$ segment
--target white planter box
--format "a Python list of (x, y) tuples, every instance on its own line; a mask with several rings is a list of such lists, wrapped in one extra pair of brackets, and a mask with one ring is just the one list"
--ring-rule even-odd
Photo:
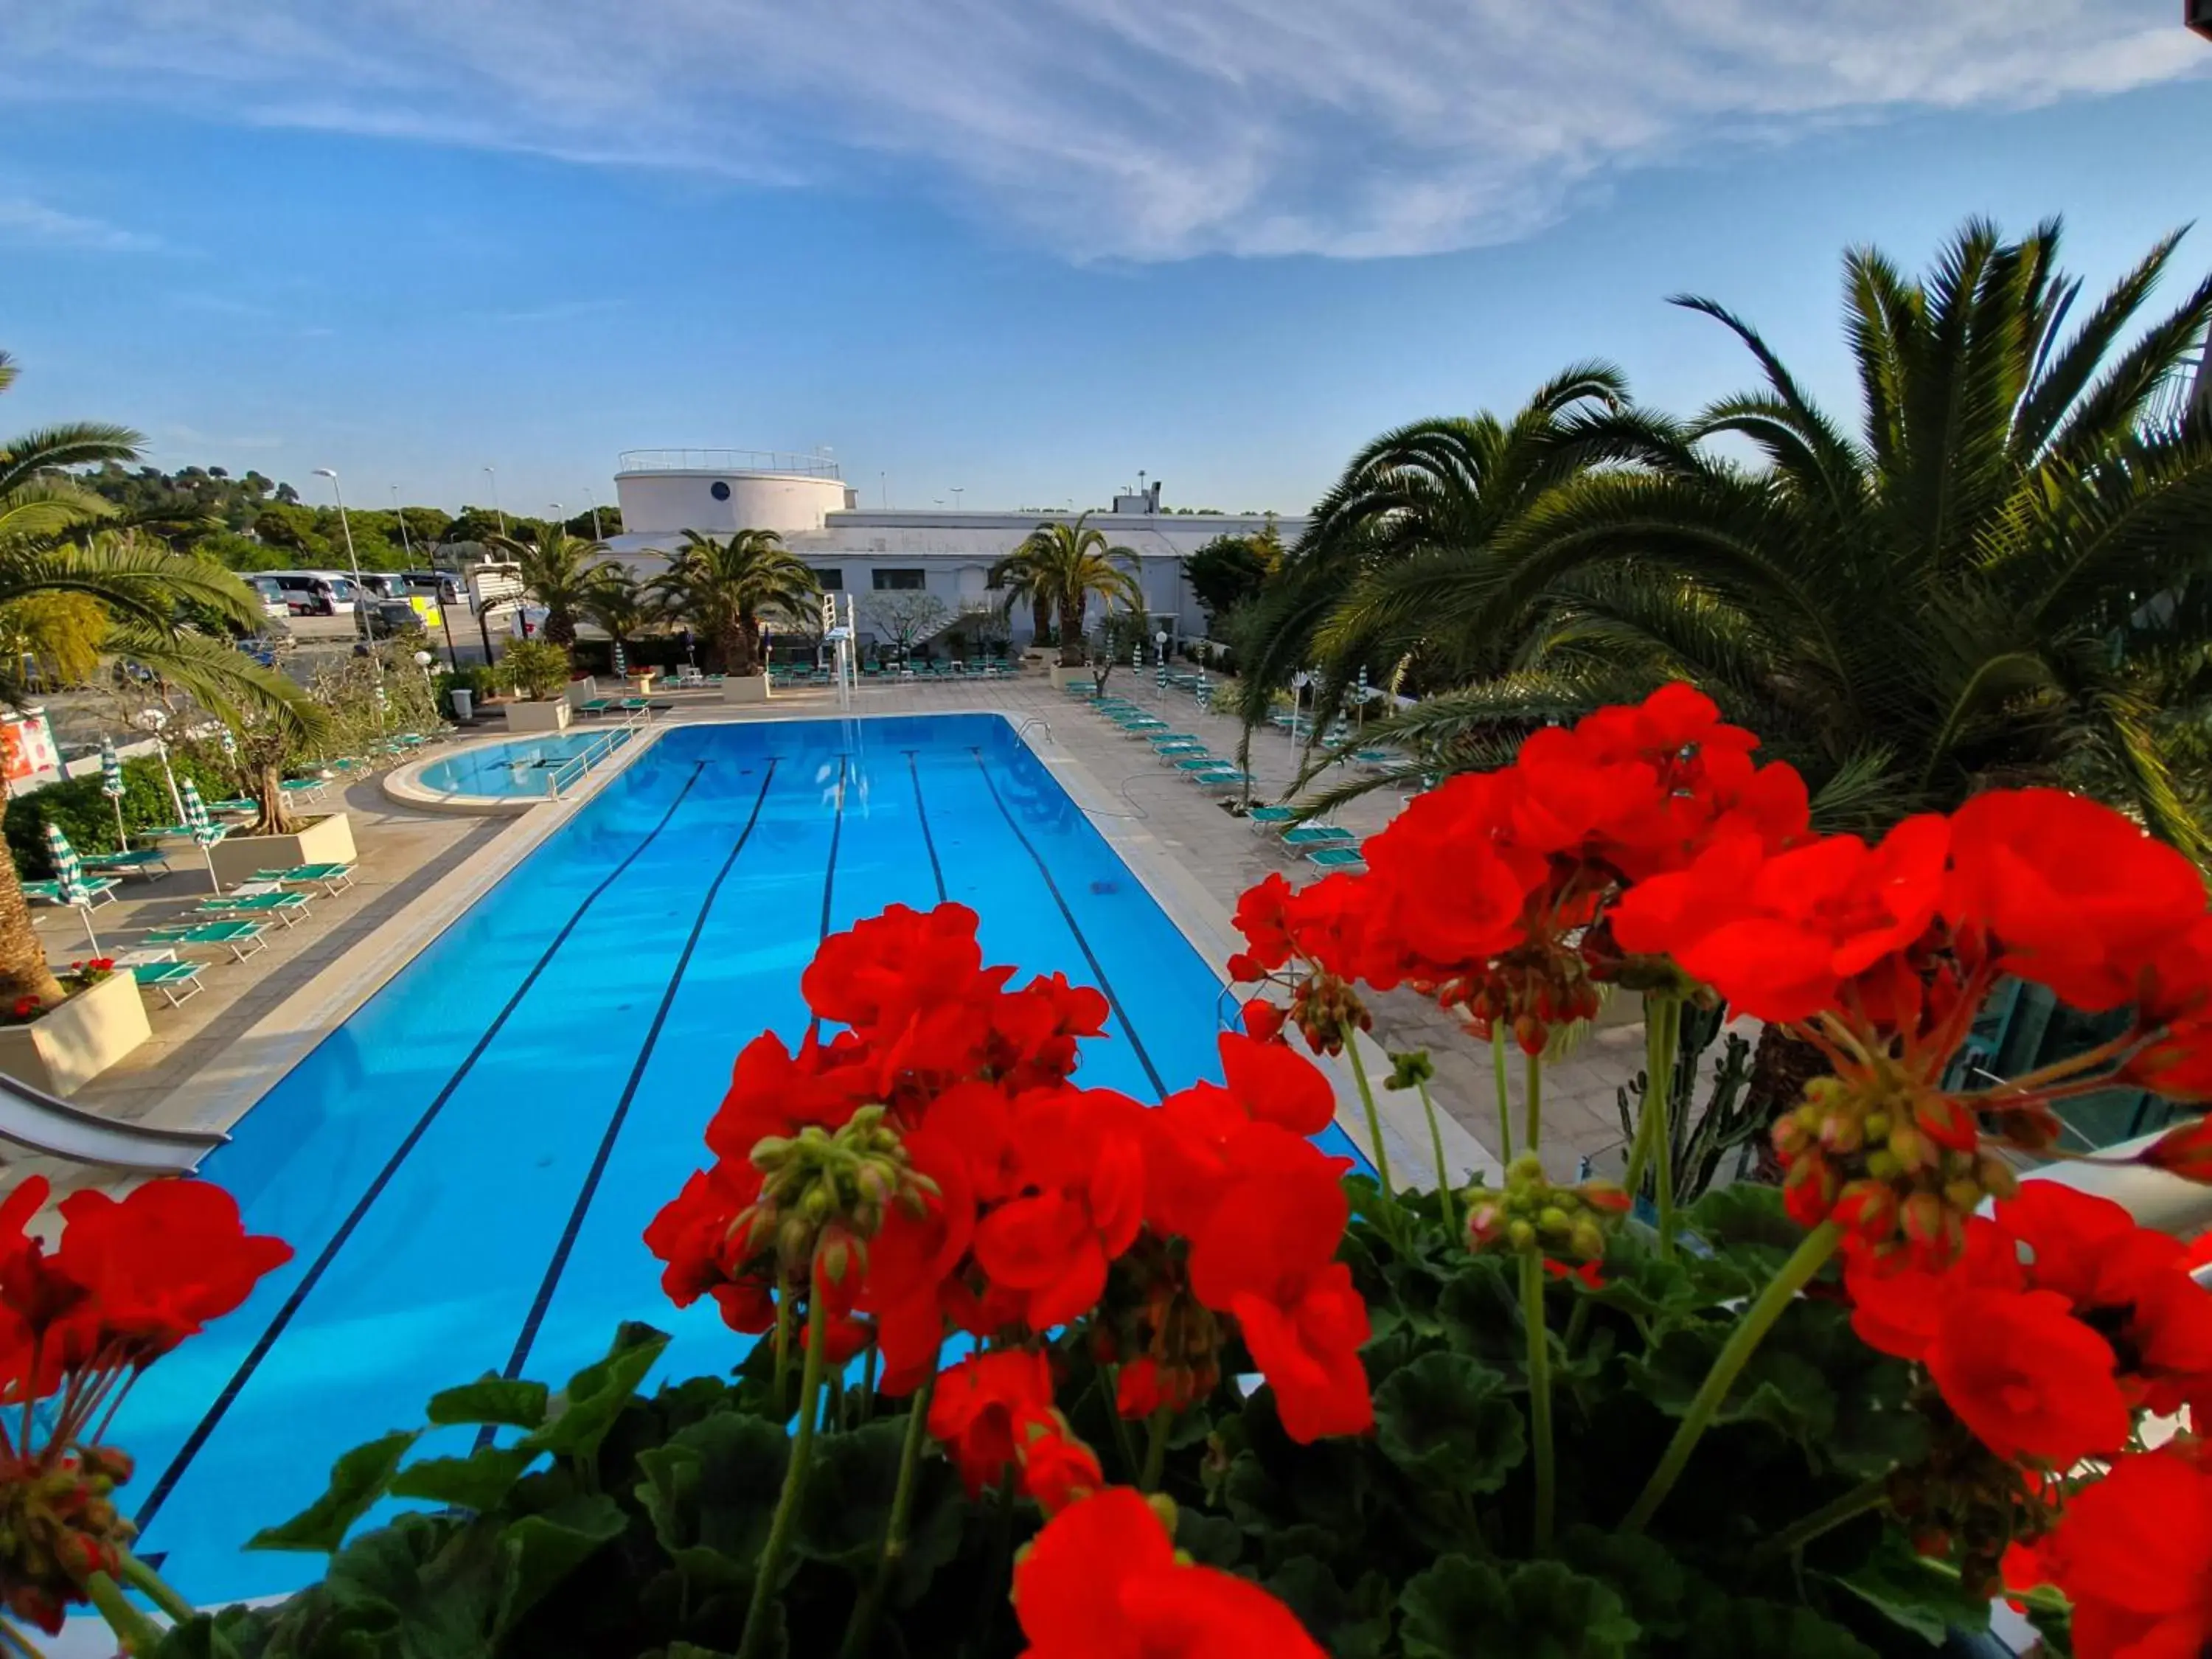
[(1093, 683), (1095, 677), (1090, 665), (1080, 665), (1072, 667), (1063, 666), (1055, 660), (1049, 668), (1051, 685), (1055, 691), (1064, 691), (1070, 684), (1085, 684)]
[[(353, 863), (357, 856), (347, 813), (338, 812), (304, 823), (295, 832), (277, 836), (229, 836), (209, 850), (216, 878), (227, 888), (252, 878), (256, 872), (265, 869), (287, 869), (310, 863)], [(183, 864), (195, 849), (187, 847), (173, 853), (173, 862)]]
[(51, 1094), (66, 1097), (150, 1038), (151, 1030), (143, 998), (134, 976), (125, 969), (71, 998), (27, 1024), (0, 1027), (0, 1072)]
[(727, 703), (738, 704), (760, 702), (769, 700), (770, 694), (769, 677), (764, 673), (757, 675), (740, 677), (733, 675), (726, 677), (723, 684), (724, 701)]
[(566, 730), (571, 723), (572, 711), (571, 707), (565, 696), (549, 701), (514, 702), (503, 705), (507, 729), (513, 732), (543, 732)]

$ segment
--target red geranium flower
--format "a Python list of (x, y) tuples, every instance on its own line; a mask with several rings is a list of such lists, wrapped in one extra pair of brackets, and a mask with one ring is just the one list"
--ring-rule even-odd
[(2066, 1299), (2054, 1292), (1971, 1290), (1948, 1297), (1939, 1328), (1926, 1352), (1925, 1363), (1947, 1405), (1999, 1457), (2031, 1459), (2064, 1470), (2087, 1456), (2111, 1455), (2124, 1444), (2132, 1427), (2131, 1411), (2114, 1375), (2115, 1356), (2106, 1340), (2074, 1316)]
[(981, 1218), (975, 1231), (975, 1260), (996, 1285), (1025, 1293), (1025, 1318), (1032, 1329), (1042, 1330), (1088, 1312), (1103, 1291), (1108, 1262), (1127, 1249), (1142, 1221), (1144, 1183), (1139, 1105), (1112, 1091), (1066, 1089), (1021, 1103), (1014, 1145), (1024, 1191)]
[(1014, 1601), (1031, 1659), (1222, 1659), (1265, 1655), (1269, 1659), (1325, 1659), (1293, 1613), (1254, 1583), (1216, 1570), (1178, 1564), (1172, 1542), (1159, 1516), (1137, 1492), (1116, 1486), (1077, 1502), (1047, 1524), (1014, 1570)]
[(971, 1356), (941, 1373), (929, 1405), (927, 1425), (929, 1433), (945, 1445), (972, 1498), (998, 1483), (1014, 1458), (1023, 1424), (1051, 1422), (1053, 1385), (1048, 1358), (1042, 1352), (1011, 1347)]
[(1273, 1124), (1302, 1135), (1319, 1134), (1334, 1120), (1335, 1090), (1324, 1073), (1308, 1058), (1284, 1046), (1267, 1044), (1236, 1033), (1224, 1032), (1216, 1038), (1230, 1095), (1252, 1120)]
[(2014, 1547), (2002, 1564), (2005, 1584), (2019, 1592), (2052, 1583), (2072, 1601), (2071, 1639), (2075, 1659), (2196, 1659), (2212, 1644), (2212, 1470), (2203, 1443), (2173, 1443), (2154, 1452), (2120, 1458), (2108, 1474), (2071, 1496), (2057, 1529), (2033, 1547)]

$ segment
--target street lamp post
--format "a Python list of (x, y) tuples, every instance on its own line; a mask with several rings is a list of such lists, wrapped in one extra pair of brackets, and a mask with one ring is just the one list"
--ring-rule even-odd
[(507, 532), (507, 527), (499, 501), (496, 484), (495, 469), (488, 464), (483, 470), (490, 482), (491, 495), (495, 514), (500, 526), (500, 533), (503, 538)]
[(950, 491), (954, 499), (956, 513), (961, 509), (961, 498), (964, 493), (963, 487), (951, 487)]
[(593, 540), (598, 541), (604, 539), (599, 504), (596, 500), (596, 490), (587, 492), (590, 501), (593, 528)]
[(556, 532), (565, 529), (562, 515), (562, 509), (561, 502), (554, 501), (549, 504), (552, 517), (550, 528)]
[(399, 487), (394, 483), (390, 487), (393, 505), (394, 517), (398, 520), (403, 540), (403, 550), (407, 563), (410, 568), (413, 563), (410, 540), (405, 520), (399, 501)]
[(325, 467), (314, 469), (315, 475), (330, 478), (339, 513), (353, 578), (356, 610), (364, 637), (369, 637), (368, 620), (365, 600), (365, 592), (337, 474), (334, 469)]

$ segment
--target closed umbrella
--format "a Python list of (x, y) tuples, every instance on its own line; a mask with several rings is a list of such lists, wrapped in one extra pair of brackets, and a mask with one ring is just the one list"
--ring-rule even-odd
[(104, 737), (100, 742), (101, 793), (111, 799), (116, 817), (118, 833), (118, 851), (128, 851), (129, 844), (121, 802), (125, 792), (125, 783), (119, 758), (111, 739)]
[(92, 891), (85, 882), (80, 859), (62, 830), (49, 820), (44, 827), (51, 860), (54, 866), (58, 893), (63, 902), (78, 908), (86, 926), (89, 946), (96, 955), (100, 948), (91, 921)]
[(626, 679), (628, 676), (626, 653), (623, 644), (619, 640), (613, 644), (612, 657), (614, 676), (618, 679)]
[(1370, 696), (1367, 667), (1364, 663), (1358, 671), (1357, 699), (1359, 709), (1358, 723), (1360, 729), (1364, 731), (1364, 711)]
[(220, 893), (221, 886), (213, 865), (211, 847), (223, 837), (223, 830), (214, 823), (192, 780), (188, 778), (182, 781), (180, 786), (185, 823), (196, 844), (199, 846), (207, 862), (213, 891)]
[(1163, 697), (1168, 687), (1169, 675), (1169, 666), (1166, 651), (1164, 647), (1159, 648), (1156, 672), (1156, 689)]
[(1211, 713), (1212, 688), (1205, 668), (1201, 665), (1198, 671), (1195, 692), (1196, 700), (1201, 710)]

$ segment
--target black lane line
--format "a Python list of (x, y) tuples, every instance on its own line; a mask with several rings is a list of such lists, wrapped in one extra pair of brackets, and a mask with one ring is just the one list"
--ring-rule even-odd
[(700, 777), (704, 763), (695, 763), (693, 770), (656, 824), (590, 892), (572, 914), (489, 1026), (367, 1188), (161, 1475), (135, 1519), (142, 1534), (151, 1522), (172, 1491), (377, 1200), (592, 904), (610, 889), (668, 824)]
[[(759, 820), (777, 762), (770, 757), (761, 789), (743, 828), (708, 890), (598, 1148), (503, 1373), (508, 1379), (520, 1376), (565, 1268), (682, 981), (720, 892)], [(479, 1437), (479, 1444), (489, 1443), (493, 1430), (487, 1425)]]
[(1022, 829), (998, 791), (980, 748), (970, 748), (988, 789), (1008, 825), (1030, 856), (1060, 912), (1146, 1073), (1158, 1098), (1164, 1099), (1168, 1095), (1162, 1079), (1063, 896), (1047, 864)]
[(933, 834), (930, 829), (919, 775), (915, 750), (905, 750), (908, 761), (916, 807), (939, 903), (947, 901), (948, 894)]

